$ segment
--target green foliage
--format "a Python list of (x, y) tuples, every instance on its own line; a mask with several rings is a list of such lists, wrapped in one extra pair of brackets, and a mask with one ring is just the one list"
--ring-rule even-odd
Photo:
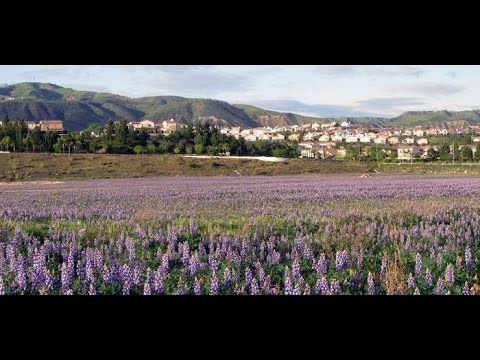
[(144, 151), (144, 147), (141, 145), (137, 145), (133, 148), (133, 152), (136, 154), (142, 154)]

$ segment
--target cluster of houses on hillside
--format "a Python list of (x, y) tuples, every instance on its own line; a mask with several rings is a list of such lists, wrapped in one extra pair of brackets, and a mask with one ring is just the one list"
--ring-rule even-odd
[[(65, 131), (63, 125), (63, 121), (59, 120), (42, 120), (37, 123), (38, 122), (29, 121), (25, 122), (29, 131), (32, 131), (35, 127), (39, 127), (41, 132), (51, 132), (62, 133)], [(2, 126), (4, 122), (0, 121), (0, 126)]]
[[(438, 151), (438, 146), (430, 146), (428, 138), (432, 136), (470, 133), (474, 142), (480, 142), (480, 126), (470, 126), (466, 128), (431, 128), (425, 129), (419, 126), (405, 129), (397, 128), (374, 128), (370, 126), (353, 126), (346, 121), (341, 123), (333, 122), (325, 124), (310, 124), (270, 127), (264, 127), (245, 129), (238, 127), (221, 127), (221, 132), (238, 138), (242, 137), (247, 141), (256, 141), (260, 140), (279, 141), (284, 140), (297, 141), (302, 157), (329, 158), (342, 158), (346, 156), (346, 144), (384, 145), (380, 151), (391, 153), (393, 151), (397, 151), (397, 158), (401, 160), (410, 160), (414, 158), (426, 158), (428, 150), (433, 147)], [(474, 145), (464, 145), (471, 147), (473, 152), (477, 149)], [(365, 146), (363, 151), (367, 152), (369, 146)]]
[(150, 134), (160, 134), (167, 135), (177, 130), (179, 126), (174, 119), (168, 119), (170, 120), (165, 120), (161, 122), (154, 122), (150, 120), (144, 120), (137, 122), (129, 122), (127, 125), (135, 130), (139, 130), (144, 129)]

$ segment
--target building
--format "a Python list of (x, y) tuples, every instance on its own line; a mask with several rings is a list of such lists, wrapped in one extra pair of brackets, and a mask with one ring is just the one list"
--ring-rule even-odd
[(29, 131), (32, 131), (35, 127), (39, 126), (39, 125), (32, 121), (27, 121), (26, 124)]
[(175, 119), (172, 119), (168, 120), (164, 120), (162, 123), (163, 130), (164, 129), (170, 131), (170, 132), (178, 130), (177, 129), (177, 123), (173, 120)]
[(428, 140), (424, 138), (418, 138), (420, 139), (416, 139), (416, 143), (419, 145), (426, 145), (428, 144)]
[(303, 158), (315, 158), (315, 151), (312, 149), (302, 149), (301, 152), (300, 157)]
[(135, 130), (147, 129), (147, 131), (151, 132), (155, 132), (155, 124), (153, 121), (147, 120), (143, 120), (139, 122), (129, 122), (128, 125), (129, 126), (133, 128)]
[(63, 121), (59, 120), (44, 120), (40, 121), (40, 130), (43, 132), (55, 132), (59, 133), (64, 132), (63, 123)]
[(391, 137), (387, 139), (388, 143), (391, 145), (395, 145), (399, 143), (399, 141), (398, 137)]

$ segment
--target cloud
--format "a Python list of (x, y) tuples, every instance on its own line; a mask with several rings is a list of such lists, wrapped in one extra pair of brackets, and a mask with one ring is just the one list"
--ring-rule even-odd
[(332, 77), (359, 76), (371, 76), (375, 77), (390, 76), (397, 76), (420, 77), (425, 73), (424, 69), (420, 66), (404, 65), (317, 65), (317, 71), (324, 75)]
[(398, 85), (394, 87), (389, 87), (389, 91), (399, 92), (397, 91), (405, 92), (411, 94), (421, 95), (428, 96), (434, 96), (451, 95), (456, 94), (462, 92), (468, 88), (463, 85), (457, 85), (442, 83), (423, 83), (421, 84), (410, 84)]
[(324, 104), (309, 104), (298, 101), (289, 99), (281, 99), (277, 100), (271, 100), (251, 101), (250, 104), (270, 110), (284, 112), (288, 112), (307, 115), (309, 116), (328, 117), (340, 117), (344, 116), (348, 117), (359, 116), (378, 116), (378, 114), (366, 111), (363, 111), (352, 106), (346, 105)]
[(162, 91), (163, 93), (184, 95), (185, 96), (201, 96), (212, 97), (225, 92), (236, 92), (248, 90), (251, 84), (254, 79), (250, 76), (230, 73), (219, 71), (212, 71), (191, 70), (182, 72), (170, 71), (159, 73), (153, 78), (148, 80), (148, 84), (157, 91)]
[(426, 104), (424, 100), (420, 98), (410, 97), (389, 97), (387, 98), (372, 98), (364, 100), (357, 101), (357, 105), (361, 108), (369, 109), (373, 109), (376, 111), (382, 111), (386, 110), (390, 111), (395, 108), (409, 106), (420, 106)]

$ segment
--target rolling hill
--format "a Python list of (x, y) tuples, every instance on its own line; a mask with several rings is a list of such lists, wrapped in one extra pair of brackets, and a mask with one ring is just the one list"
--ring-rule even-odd
[(0, 87), (0, 119), (7, 117), (11, 119), (24, 119), (28, 121), (47, 119), (62, 119), (66, 129), (72, 131), (82, 130), (92, 124), (105, 124), (109, 119), (135, 121), (146, 119), (158, 121), (174, 117), (180, 123), (209, 120), (221, 125), (249, 127), (288, 125), (318, 122), (323, 123), (333, 121), (341, 122), (346, 120), (353, 124), (377, 126), (396, 126), (401, 127), (421, 125), (426, 126), (445, 126), (453, 124), (459, 126), (480, 124), (480, 110), (454, 112), (444, 111), (413, 111), (404, 113), (395, 118), (350, 117), (332, 118), (311, 117), (290, 113), (285, 113), (262, 109), (254, 106), (242, 104), (230, 104), (224, 101), (209, 99), (186, 98), (175, 96), (162, 96), (134, 98), (107, 93), (75, 90), (48, 83), (21, 83)]

